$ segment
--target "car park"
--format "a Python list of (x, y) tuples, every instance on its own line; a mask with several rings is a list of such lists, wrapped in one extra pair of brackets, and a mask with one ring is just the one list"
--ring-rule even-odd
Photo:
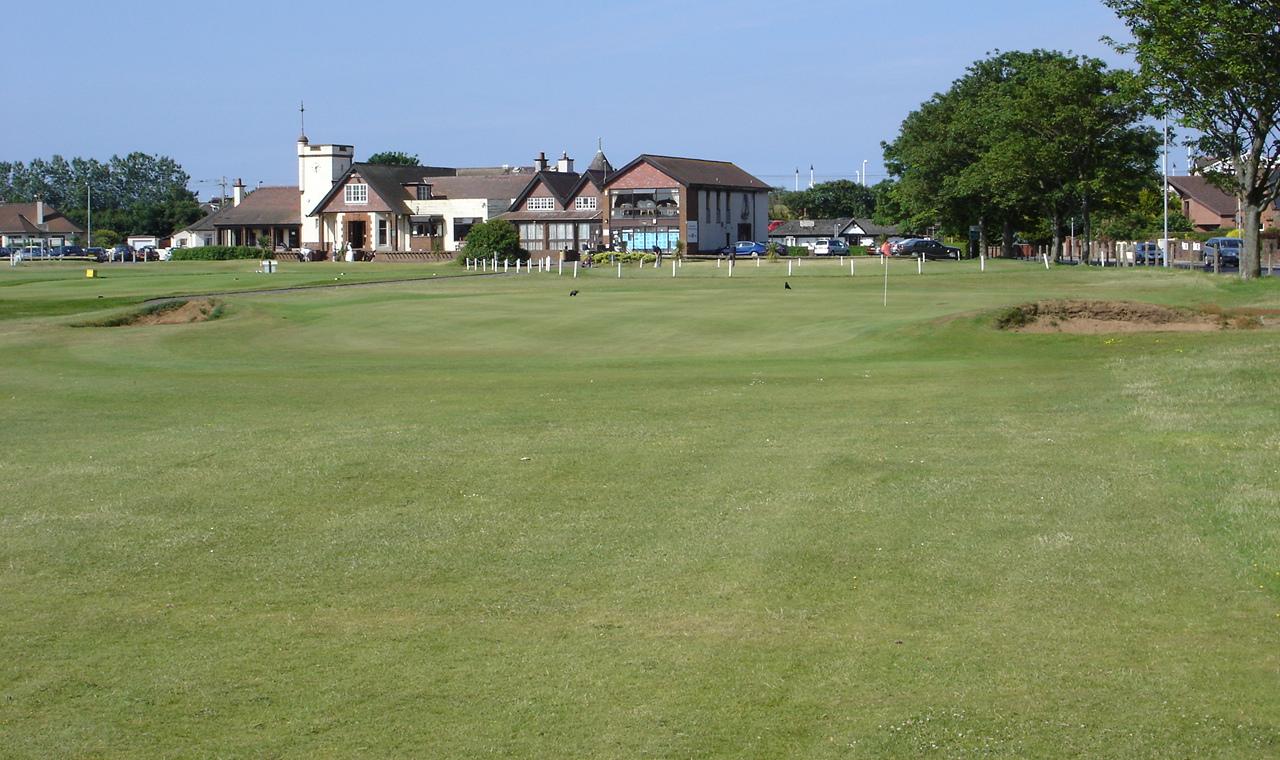
[(961, 249), (944, 245), (936, 240), (926, 239), (914, 239), (902, 242), (893, 254), (899, 256), (922, 257), (928, 260), (959, 260), (962, 256)]
[(1206, 270), (1213, 270), (1216, 257), (1221, 266), (1239, 267), (1239, 260), (1241, 248), (1241, 239), (1229, 237), (1216, 237), (1208, 239), (1203, 248), (1203, 262)]

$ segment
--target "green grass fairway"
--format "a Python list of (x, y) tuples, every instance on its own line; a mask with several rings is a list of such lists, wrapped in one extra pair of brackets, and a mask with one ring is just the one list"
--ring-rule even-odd
[[(1032, 335), (994, 331), (992, 312), (1034, 298), (1063, 297), (1280, 308), (1280, 285), (1180, 272), (944, 263), (893, 262), (886, 308), (879, 262), (860, 259), (854, 278), (835, 261), (727, 269), (703, 261), (678, 270), (598, 267), (580, 275), (465, 276), (458, 266), (284, 265), (280, 275), (254, 275), (255, 261), (106, 267), (104, 280), (85, 280), (82, 266), (0, 269), (0, 757), (842, 758), (955, 757), (1270, 758), (1280, 756), (1280, 330), (1106, 335)], [(156, 296), (364, 280), (425, 276), (430, 281), (224, 297), (226, 316), (208, 323), (108, 328), (72, 327)]]

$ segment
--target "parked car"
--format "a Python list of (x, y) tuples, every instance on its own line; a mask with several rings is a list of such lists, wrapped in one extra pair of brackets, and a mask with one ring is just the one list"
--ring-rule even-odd
[(751, 241), (738, 241), (734, 247), (734, 251), (737, 256), (764, 255), (767, 251), (767, 244)]
[(1157, 243), (1151, 242), (1144, 242), (1136, 244), (1134, 255), (1135, 264), (1156, 265), (1163, 265), (1164, 261), (1164, 252)]
[(922, 256), (927, 260), (937, 260), (950, 259), (959, 260), (962, 256), (961, 249), (944, 245), (936, 240), (926, 239), (913, 239), (901, 243), (893, 254), (899, 256), (907, 256), (915, 258)]
[(107, 252), (108, 260), (113, 261), (119, 261), (132, 260), (133, 256), (133, 250), (130, 246), (123, 244), (118, 244), (112, 248)]
[(891, 241), (890, 251), (890, 255), (900, 255), (900, 252), (903, 246), (911, 244), (922, 239), (916, 238), (906, 238), (895, 241)]
[(74, 245), (59, 245), (51, 249), (51, 255), (59, 258), (63, 257), (80, 256), (84, 255), (84, 251), (80, 246)]
[(104, 248), (100, 247), (89, 247), (84, 250), (85, 255), (93, 258), (97, 261), (104, 261), (106, 252)]
[(1215, 255), (1220, 257), (1220, 265), (1225, 266), (1239, 267), (1239, 260), (1241, 248), (1241, 238), (1215, 237), (1206, 241), (1203, 250), (1203, 258), (1205, 270), (1212, 270), (1214, 266)]
[(813, 247), (813, 253), (815, 256), (838, 255), (848, 255), (849, 251), (848, 245), (842, 238), (820, 238), (815, 243)]

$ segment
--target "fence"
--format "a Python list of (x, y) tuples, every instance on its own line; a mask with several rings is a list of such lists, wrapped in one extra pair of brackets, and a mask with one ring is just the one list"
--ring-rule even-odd
[[(1131, 266), (1144, 264), (1144, 257), (1138, 255), (1138, 246), (1148, 244), (1159, 246), (1160, 240), (1138, 241), (1116, 241), (1098, 240), (1093, 243), (1090, 262), (1107, 266)], [(1168, 240), (1171, 263), (1175, 266), (1191, 266), (1204, 264), (1204, 244), (1197, 240), (1172, 238)], [(1013, 258), (1032, 260), (1042, 260), (1045, 255), (1052, 257), (1052, 245), (1014, 244), (1013, 249)], [(1262, 239), (1261, 260), (1263, 268), (1270, 271), (1273, 263), (1280, 263), (1280, 239), (1267, 237)], [(1084, 249), (1084, 241), (1079, 238), (1062, 240), (1063, 260), (1078, 262)], [(1001, 245), (988, 246), (987, 254), (989, 258), (999, 258), (1004, 255)], [(1157, 258), (1153, 257), (1148, 263), (1154, 263)]]

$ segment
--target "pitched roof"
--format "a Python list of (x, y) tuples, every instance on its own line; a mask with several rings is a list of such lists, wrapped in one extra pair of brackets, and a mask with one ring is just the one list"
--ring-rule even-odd
[(474, 199), (499, 200), (506, 206), (519, 196), (526, 187), (531, 184), (532, 176), (523, 173), (502, 175), (441, 177), (431, 180), (431, 191), (432, 199)]
[(1218, 215), (1226, 217), (1234, 216), (1237, 210), (1236, 199), (1221, 190), (1209, 182), (1207, 178), (1202, 176), (1169, 176), (1168, 181), (1178, 194), (1191, 199)]
[(601, 210), (584, 210), (568, 209), (561, 211), (534, 211), (514, 210), (499, 214), (497, 218), (513, 221), (596, 221), (602, 218)]
[(36, 225), (36, 203), (0, 203), (0, 232), (9, 233), (20, 232), (26, 234), (63, 233), (80, 233), (82, 229), (70, 221), (48, 204), (44, 204), (44, 225)]
[(214, 226), (301, 225), (300, 194), (297, 186), (263, 186), (245, 196), (239, 205), (226, 208), (206, 219)]
[(588, 168), (588, 171), (594, 171), (607, 174), (615, 170), (601, 149), (598, 150)]
[[(511, 202), (511, 208), (513, 212), (530, 195), (539, 182), (545, 185), (560, 204), (565, 206), (580, 183), (580, 175), (575, 172), (562, 172), (547, 170), (539, 172), (528, 179), (527, 183)], [(435, 190), (433, 186), (433, 195)]]
[(766, 191), (771, 190), (770, 186), (730, 162), (646, 154), (642, 154), (612, 175), (614, 177), (620, 176), (642, 162), (650, 164), (668, 176), (686, 186), (695, 185)]
[(856, 223), (857, 226), (861, 228), (866, 235), (875, 236), (883, 235), (892, 236), (901, 234), (901, 229), (896, 225), (880, 225), (869, 219), (862, 219), (854, 218), (851, 223)]
[(353, 163), (342, 177), (336, 181), (323, 198), (306, 214), (313, 215), (320, 209), (326, 206), (345, 185), (348, 178), (357, 173), (370, 187), (373, 192), (389, 204), (399, 203), (411, 198), (405, 185), (413, 185), (432, 178), (454, 175), (458, 170), (449, 167), (404, 166), (363, 163)]

